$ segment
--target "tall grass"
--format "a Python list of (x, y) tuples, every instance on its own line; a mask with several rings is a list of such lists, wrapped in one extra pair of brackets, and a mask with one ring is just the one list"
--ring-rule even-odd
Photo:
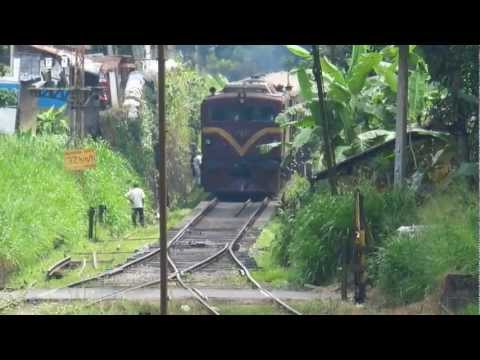
[(55, 247), (62, 246), (66, 249), (75, 242), (86, 241), (87, 229), (87, 210), (89, 206), (107, 205), (107, 221), (115, 231), (121, 232), (129, 226), (129, 205), (123, 195), (128, 189), (129, 182), (135, 179), (134, 174), (124, 159), (110, 151), (104, 143), (88, 142), (85, 146), (94, 147), (97, 151), (97, 169), (85, 171), (83, 175), (74, 174), (63, 169), (63, 154), (66, 138), (54, 135), (34, 137), (26, 135), (0, 136), (0, 260), (4, 267), (18, 268), (33, 264)]
[[(353, 211), (353, 193), (348, 191), (334, 197), (325, 189), (320, 189), (316, 192), (304, 193), (302, 206), (292, 214), (285, 213), (281, 215), (284, 228), (276, 235), (273, 254), (280, 264), (290, 266), (296, 275), (298, 281), (322, 284), (329, 282), (334, 278), (340, 265), (342, 249), (345, 244), (351, 243), (352, 235)], [(364, 197), (364, 205), (367, 225), (370, 236), (370, 245), (381, 244), (397, 227), (406, 223), (413, 223), (415, 218), (415, 199), (413, 194), (407, 191), (400, 193), (395, 191), (379, 192), (373, 187), (369, 185), (363, 185), (359, 187)]]
[(427, 226), (424, 231), (420, 232), (414, 236), (393, 235), (379, 251), (375, 259), (378, 265), (378, 284), (391, 303), (407, 303), (420, 300), (431, 291), (438, 288), (445, 274), (449, 272), (458, 272), (472, 274), (478, 274), (477, 237), (477, 225), (478, 205), (474, 195), (466, 193), (463, 189), (456, 188), (446, 193), (436, 195), (418, 210), (419, 222)]
[[(87, 171), (82, 175), (84, 178), (81, 182), (84, 197), (89, 206), (105, 205), (107, 208), (107, 215), (106, 220), (112, 231), (116, 234), (124, 232), (130, 225), (130, 206), (123, 196), (134, 181), (140, 184), (141, 182), (129, 162), (117, 153), (112, 151), (106, 142), (102, 141), (88, 141), (84, 146), (96, 148), (97, 157), (97, 166), (95, 170), (91, 171)], [(150, 209), (153, 202), (153, 195), (146, 189), (146, 194), (145, 205), (146, 209)]]

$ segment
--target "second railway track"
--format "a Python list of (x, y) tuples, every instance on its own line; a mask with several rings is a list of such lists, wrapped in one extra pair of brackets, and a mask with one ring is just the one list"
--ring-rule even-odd
[[(179, 285), (187, 290), (210, 312), (214, 314), (219, 314), (217, 310), (208, 303), (208, 299), (197, 289), (185, 280), (185, 274), (196, 272), (209, 273), (214, 275), (220, 272), (229, 271), (240, 275), (265, 296), (289, 313), (300, 315), (300, 313), (278, 298), (259, 284), (251, 275), (248, 269), (249, 258), (247, 252), (239, 251), (246, 234), (268, 205), (268, 197), (260, 202), (247, 201), (242, 203), (220, 202), (216, 199), (212, 200), (199, 212), (194, 216), (178, 231), (169, 233), (168, 250), (169, 272), (169, 280), (175, 280)], [(123, 287), (121, 289), (98, 299), (89, 304), (94, 304), (137, 289), (159, 285), (159, 248), (155, 246), (145, 253), (137, 255), (134, 259), (110, 271), (70, 285), (70, 287)]]

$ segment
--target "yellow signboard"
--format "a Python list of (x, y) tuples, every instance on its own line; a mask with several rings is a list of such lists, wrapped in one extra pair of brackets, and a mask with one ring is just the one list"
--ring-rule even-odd
[(64, 157), (64, 168), (67, 170), (75, 171), (88, 169), (95, 168), (96, 164), (96, 154), (94, 149), (77, 149), (75, 150), (65, 150)]

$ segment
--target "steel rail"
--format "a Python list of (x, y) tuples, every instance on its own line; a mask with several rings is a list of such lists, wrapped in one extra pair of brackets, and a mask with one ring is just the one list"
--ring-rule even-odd
[[(227, 250), (234, 261), (241, 269), (249, 281), (263, 294), (290, 312), (296, 315), (302, 315), (301, 313), (290, 306), (261, 286), (252, 276), (245, 266), (234, 253), (233, 248), (238, 241), (243, 238), (244, 235), (248, 229), (268, 204), (268, 198), (265, 198), (259, 207), (248, 219), (239, 231), (232, 242), (226, 244), (225, 247), (220, 250), (216, 253), (205, 259), (186, 268), (179, 271), (178, 270), (173, 262), (170, 258), (172, 268), (175, 270), (174, 274), (170, 275), (169, 280), (175, 279), (179, 280), (181, 274), (195, 270), (210, 263), (224, 254)], [(247, 206), (251, 199), (249, 199), (234, 216), (237, 216)], [(193, 290), (187, 287), (180, 278), (180, 284), (191, 292), (193, 293)], [(206, 305), (202, 299), (202, 304)]]
[(106, 295), (94, 300), (91, 302), (85, 305), (85, 307), (88, 307), (99, 303), (110, 298), (136, 290), (150, 286), (160, 283), (160, 280), (156, 280), (148, 282), (132, 287), (128, 287), (130, 288), (120, 290)]
[[(204, 209), (187, 223), (167, 244), (167, 248), (169, 248), (177, 241), (182, 238), (189, 228), (193, 226), (212, 209), (213, 209), (218, 202), (217, 198), (214, 198)], [(219, 315), (219, 313), (208, 304), (203, 299), (200, 295), (186, 285), (179, 274), (178, 269), (175, 264), (167, 254), (168, 262), (174, 271), (173, 278), (171, 275), (169, 278), (176, 279), (179, 284), (187, 290), (213, 314)], [(93, 305), (112, 298), (113, 297), (143, 288), (158, 284), (160, 283), (160, 280), (155, 280), (117, 291), (106, 295), (87, 304), (86, 307)], [(144, 256), (136, 260), (137, 263), (146, 259), (148, 257)], [(151, 253), (157, 253), (161, 250), (157, 249), (149, 254), (148, 258), (152, 256)], [(87, 281), (101, 278), (99, 277), (87, 279)], [(133, 261), (125, 264), (131, 266)], [(108, 275), (112, 275), (111, 271)]]
[[(210, 256), (201, 261), (194, 264), (184, 269), (180, 270), (180, 274), (182, 275), (186, 273), (193, 272), (191, 271), (196, 270), (208, 264), (220, 256), (225, 252), (228, 250), (229, 244), (227, 243), (223, 248)], [(171, 280), (175, 278), (177, 274), (174, 273), (169, 276), (169, 280)]]
[(243, 211), (251, 202), (251, 199), (248, 199), (247, 201), (243, 203), (243, 204), (240, 208), (235, 214), (234, 217), (238, 217)]
[[(199, 291), (186, 285), (181, 277), (180, 273), (174, 263), (169, 256), (167, 258), (170, 265), (175, 271), (174, 278), (182, 287), (188, 291), (203, 305), (214, 315), (220, 315), (213, 307), (209, 305), (199, 293)], [(123, 294), (143, 288), (159, 284), (161, 280), (154, 280), (145, 283), (117, 291), (103, 296), (85, 305), (84, 307), (88, 307)]]
[[(175, 279), (183, 288), (187, 290), (203, 305), (214, 315), (221, 315), (213, 307), (209, 305), (199, 293), (198, 290), (195, 289), (186, 285), (181, 276), (186, 272), (203, 266), (213, 261), (222, 255), (228, 248), (228, 242), (221, 250), (199, 262), (198, 262), (187, 268), (179, 271), (176, 265), (172, 259), (168, 255), (167, 257), (170, 265), (175, 272), (169, 276), (169, 280)], [(255, 214), (256, 215), (258, 211), (256, 211), (248, 220), (246, 225), (245, 224), (235, 238), (241, 237), (245, 228), (251, 221)], [(237, 217), (245, 208), (251, 202), (249, 198), (239, 209), (234, 216)], [(169, 246), (174, 243), (173, 241)]]
[(71, 262), (71, 257), (69, 256), (59, 261), (52, 266), (47, 270), (47, 279), (52, 277), (55, 273), (56, 272), (60, 270)]
[(177, 268), (175, 264), (170, 257), (171, 256), (167, 256), (168, 261), (170, 265), (173, 269), (175, 273), (175, 277), (177, 282), (184, 288), (189, 291), (192, 295), (214, 315), (220, 315), (220, 313), (218, 312), (206, 301), (192, 288), (186, 285), (181, 277), (180, 273)]
[[(194, 298), (202, 304), (211, 314), (220, 315), (219, 312), (210, 305), (198, 290), (185, 284), (182, 275), (200, 268), (212, 262), (220, 257), (228, 251), (233, 260), (241, 269), (249, 281), (263, 294), (292, 313), (298, 315), (302, 314), (294, 309), (264, 288), (255, 280), (245, 266), (234, 253), (233, 248), (243, 237), (248, 229), (264, 209), (268, 203), (268, 198), (265, 198), (261, 204), (247, 220), (230, 243), (226, 243), (224, 247), (210, 256), (184, 269), (179, 270), (173, 260), (167, 255), (168, 262), (174, 272), (169, 276), (169, 280), (176, 280), (181, 286), (192, 294)], [(188, 229), (193, 226), (210, 210), (218, 203), (217, 199), (213, 199), (207, 206), (181, 229), (168, 244), (168, 249), (184, 236)], [(101, 302), (116, 296), (130, 292), (139, 289), (159, 284), (161, 280), (154, 280), (145, 283), (117, 291), (106, 295), (87, 304), (87, 307)], [(128, 267), (145, 260), (154, 255), (151, 253), (158, 253), (159, 249), (156, 250), (147, 254), (147, 255), (125, 264), (118, 269), (67, 286), (70, 287), (92, 280), (119, 273)], [(236, 217), (252, 202), (249, 200), (243, 204), (234, 216)]]
[[(228, 249), (229, 243), (227, 242), (224, 247), (215, 253), (208, 257), (186, 268), (179, 271), (181, 275), (192, 271), (200, 268), (210, 263), (225, 253)], [(256, 211), (247, 221), (247, 222), (235, 236), (234, 240), (242, 236), (246, 227), (248, 227), (252, 220), (252, 218), (256, 217), (257, 213)], [(249, 199), (243, 203), (239, 210), (235, 213), (234, 217), (236, 217), (251, 203), (251, 199)], [(176, 272), (175, 272), (169, 276), (169, 280), (173, 280), (176, 276)]]
[(298, 315), (302, 315), (301, 313), (294, 309), (284, 302), (267, 290), (262, 287), (252, 276), (248, 270), (242, 262), (238, 258), (234, 253), (233, 247), (239, 240), (261, 210), (263, 210), (268, 203), (268, 198), (265, 198), (262, 203), (262, 204), (252, 216), (239, 233), (235, 240), (231, 242), (228, 248), (229, 253), (232, 258), (236, 263), (244, 272), (249, 281), (256, 286), (261, 293), (270, 298), (293, 314)]
[[(160, 247), (138, 258), (119, 266), (113, 270), (107, 271), (98, 275), (72, 283), (65, 287), (74, 287), (94, 280), (98, 280), (107, 277), (113, 276), (123, 272), (128, 268), (134, 265), (136, 265), (154, 256), (160, 252)], [(217, 198), (213, 198), (203, 210), (196, 215), (180, 229), (177, 233), (169, 242), (167, 246), (169, 247), (181, 238), (183, 237), (187, 230), (201, 219), (207, 213), (212, 209), (213, 209), (218, 202)]]

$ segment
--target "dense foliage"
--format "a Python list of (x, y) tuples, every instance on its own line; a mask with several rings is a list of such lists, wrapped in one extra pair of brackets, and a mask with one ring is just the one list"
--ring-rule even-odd
[[(326, 120), (329, 124), (329, 137), (333, 143), (336, 162), (343, 160), (347, 156), (363, 151), (372, 146), (394, 137), (396, 106), (398, 51), (397, 47), (389, 46), (376, 50), (367, 45), (353, 45), (350, 57), (347, 61), (348, 66), (344, 68), (331, 62), (327, 56), (321, 57), (326, 107)], [(303, 102), (289, 109), (277, 119), (280, 124), (292, 126), (297, 129), (295, 137), (291, 145), (293, 152), (302, 151), (309, 153), (316, 169), (322, 169), (324, 165), (324, 157), (321, 138), (322, 128), (318, 122), (322, 118), (311, 68), (312, 57), (309, 51), (297, 45), (287, 45), (288, 49), (303, 61), (293, 71), (298, 76)], [(429, 111), (434, 101), (445, 97), (446, 92), (440, 85), (431, 81), (426, 63), (415, 46), (410, 46), (410, 55), (409, 110), (408, 119), (411, 125), (422, 126), (429, 117)], [(291, 115), (295, 115), (295, 121), (290, 121)]]
[(427, 227), (413, 235), (392, 235), (379, 250), (371, 262), (372, 267), (378, 267), (375, 278), (379, 287), (387, 296), (389, 301), (393, 303), (405, 303), (421, 300), (426, 294), (438, 288), (446, 272), (458, 272), (470, 274), (478, 274), (477, 238), (478, 234), (477, 220), (478, 216), (478, 203), (471, 195), (460, 187), (447, 193), (437, 195), (424, 205), (418, 212), (419, 222)]
[[(4, 107), (15, 106), (17, 103), (17, 95), (15, 91), (9, 90), (0, 89), (0, 108)], [(1, 72), (0, 75), (1, 77)]]
[(63, 169), (63, 153), (67, 138), (60, 136), (41, 136), (17, 135), (17, 136), (0, 136), (0, 189), (0, 265), (13, 268), (26, 266), (33, 263), (57, 246), (64, 246), (66, 251), (71, 244), (87, 240), (87, 210), (90, 206), (97, 207), (102, 204), (107, 206), (107, 223), (111, 231), (118, 234), (124, 231), (130, 226), (129, 205), (124, 196), (130, 184), (137, 178), (128, 163), (120, 156), (111, 151), (105, 143), (88, 141), (83, 145), (95, 148), (97, 152), (97, 169), (85, 171), (82, 175), (68, 172)]
[(265, 73), (279, 71), (296, 63), (298, 60), (280, 45), (201, 45), (197, 46), (193, 45), (178, 45), (177, 49), (184, 57), (189, 62), (197, 65), (200, 70), (213, 74), (222, 74), (232, 81), (239, 80), (260, 73)]
[(41, 135), (50, 134), (63, 135), (69, 133), (69, 118), (65, 115), (66, 105), (62, 107), (57, 109), (52, 106), (50, 109), (40, 113), (37, 116), (37, 125), (36, 132)]
[[(341, 262), (341, 248), (346, 244), (350, 244), (352, 236), (351, 232), (353, 217), (353, 192), (347, 191), (337, 196), (333, 196), (322, 187), (311, 193), (303, 178), (296, 177), (284, 197), (283, 211), (280, 213), (282, 228), (277, 235), (273, 249), (275, 257), (281, 265), (288, 265), (294, 270), (298, 281), (317, 283), (324, 283), (333, 279)], [(415, 219), (414, 209), (416, 204), (413, 193), (406, 191), (400, 193), (396, 191), (388, 191), (381, 193), (374, 188), (365, 184), (360, 187), (365, 199), (364, 204), (367, 217), (367, 225), (370, 236), (370, 247), (378, 246), (399, 226), (406, 223), (413, 223)]]
[[(167, 72), (166, 77), (166, 115), (167, 119), (166, 152), (167, 186), (171, 205), (175, 205), (184, 198), (193, 189), (190, 166), (191, 148), (193, 143), (198, 149), (200, 140), (200, 104), (209, 93), (209, 88), (213, 86), (220, 88), (222, 79), (200, 74), (192, 68), (178, 62), (178, 66)], [(153, 84), (148, 84), (145, 88), (140, 118), (136, 120), (128, 119), (123, 112), (106, 112), (103, 116), (104, 135), (129, 161), (140, 176), (155, 189), (155, 183), (154, 178), (156, 173), (155, 166), (154, 151), (158, 137), (158, 119), (156, 113), (156, 93)]]
[[(446, 191), (431, 194), (420, 204), (411, 191), (388, 191), (380, 192), (368, 185), (360, 186), (363, 196), (367, 223), (368, 249), (368, 276), (372, 285), (377, 286), (391, 304), (403, 304), (421, 300), (430, 293), (438, 289), (445, 275), (450, 272), (478, 274), (477, 243), (477, 229), (478, 201), (459, 177)], [(299, 283), (327, 284), (335, 280), (342, 262), (342, 248), (345, 244), (352, 247), (353, 195), (349, 190), (333, 197), (325, 188), (311, 189), (305, 179), (295, 175), (283, 194), (281, 210), (273, 228), (273, 259), (276, 265), (267, 265), (273, 270), (278, 266), (287, 267), (292, 279)], [(414, 235), (397, 233), (398, 227), (420, 223), (422, 227)]]
[[(457, 157), (459, 162), (478, 162), (478, 118), (479, 74), (479, 45), (423, 45), (421, 48), (427, 63), (429, 64), (430, 73), (433, 79), (441, 83), (448, 91), (446, 96), (434, 102), (432, 110), (432, 118), (429, 126), (446, 130), (456, 137), (457, 143)], [(438, 59), (448, 59), (448, 61), (438, 61)]]

